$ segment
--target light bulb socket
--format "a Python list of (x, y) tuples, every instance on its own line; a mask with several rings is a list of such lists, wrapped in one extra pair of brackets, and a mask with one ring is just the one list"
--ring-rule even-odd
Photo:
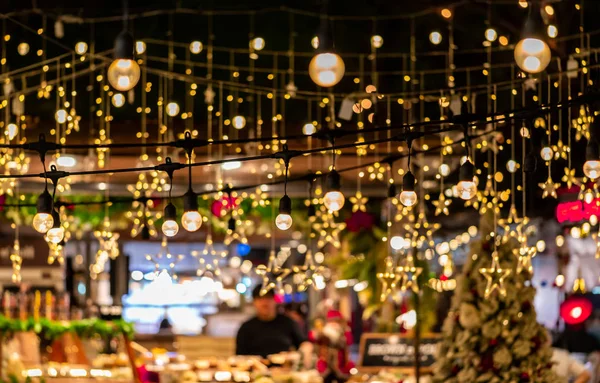
[(185, 212), (192, 211), (197, 211), (198, 209), (198, 201), (196, 193), (190, 188), (184, 195), (183, 198), (183, 204), (184, 210)]
[(151, 236), (150, 233), (150, 231), (146, 223), (144, 223), (141, 229), (141, 238), (144, 240), (149, 240)]
[(600, 152), (598, 142), (595, 138), (590, 138), (586, 146), (586, 160), (589, 161), (596, 161), (600, 160)]
[(51, 214), (53, 219), (53, 228), (60, 228), (61, 226), (60, 216), (57, 210), (55, 209), (53, 209)]
[(38, 197), (36, 205), (37, 211), (37, 213), (42, 213), (51, 214), (52, 212), (53, 200), (51, 195), (50, 194), (46, 188)]
[[(403, 191), (407, 191), (414, 192), (415, 190), (415, 183), (416, 181), (414, 176), (411, 171), (407, 171), (405, 175), (403, 177), (403, 182), (402, 189)], [(471, 178), (472, 180), (472, 175)]]
[(285, 195), (280, 199), (279, 204), (279, 209), (278, 207), (279, 214), (285, 214), (290, 215), (292, 210), (292, 202), (289, 196)]
[(468, 181), (472, 182), (474, 177), (475, 168), (471, 161), (467, 159), (461, 166), (459, 170), (459, 181)]
[(172, 203), (168, 203), (170, 204), (167, 204), (164, 210), (164, 219), (165, 221), (170, 220), (176, 220), (177, 218), (177, 213), (176, 208)]
[(526, 173), (533, 173), (536, 171), (537, 165), (537, 156), (532, 152), (531, 152), (526, 155), (524, 163), (523, 170)]
[(395, 184), (391, 183), (393, 184), (389, 184), (388, 189), (387, 197), (389, 198), (393, 198), (396, 197), (397, 194), (397, 190)]
[(529, 2), (529, 13), (525, 23), (522, 30), (521, 39), (529, 38), (533, 38), (541, 40), (546, 42), (545, 25), (541, 15), (541, 9), (540, 4), (538, 0), (534, 0)]
[(307, 211), (307, 215), (309, 218), (317, 216), (316, 215), (316, 208), (312, 203), (308, 206)]
[(317, 36), (318, 36), (319, 42), (318, 48), (316, 50), (317, 53), (335, 53), (334, 41), (332, 32), (330, 27), (328, 18), (324, 16), (321, 20)]
[(113, 57), (115, 60), (120, 59), (125, 59), (134, 60), (134, 51), (135, 45), (133, 36), (128, 30), (124, 30), (116, 37), (114, 44), (114, 53)]
[(341, 178), (338, 172), (334, 169), (327, 176), (326, 181), (327, 191), (340, 191), (341, 187)]
[(228, 230), (233, 231), (235, 231), (236, 227), (236, 221), (232, 216), (228, 221)]

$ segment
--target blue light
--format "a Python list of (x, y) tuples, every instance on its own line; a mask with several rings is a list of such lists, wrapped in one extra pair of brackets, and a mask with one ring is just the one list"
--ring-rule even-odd
[(238, 283), (236, 286), (236, 290), (239, 294), (243, 294), (246, 293), (247, 290), (247, 286), (246, 285), (242, 283)]
[(79, 284), (78, 282), (77, 290), (80, 295), (85, 295), (86, 293), (86, 287), (84, 283), (80, 282)]
[(237, 246), (237, 252), (239, 256), (245, 256), (249, 254), (251, 250), (251, 246), (247, 244), (243, 243), (239, 243)]

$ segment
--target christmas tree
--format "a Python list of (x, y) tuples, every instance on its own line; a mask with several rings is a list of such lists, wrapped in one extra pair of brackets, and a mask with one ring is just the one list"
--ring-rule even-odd
[[(535, 289), (530, 283), (532, 248), (522, 245), (514, 238), (506, 238), (495, 246), (492, 219), (483, 216), (480, 226), (480, 240), (471, 243), (471, 253), (463, 268), (462, 274), (457, 278), (457, 285), (449, 314), (444, 323), (442, 339), (432, 381), (438, 383), (494, 382), (501, 383), (551, 383), (560, 381), (553, 372), (551, 360), (552, 352), (546, 331), (537, 321), (533, 304)], [(522, 242), (524, 237), (519, 233)]]

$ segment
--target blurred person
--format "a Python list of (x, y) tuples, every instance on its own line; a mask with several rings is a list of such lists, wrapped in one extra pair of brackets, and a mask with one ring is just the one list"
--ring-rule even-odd
[(312, 352), (312, 345), (307, 342), (298, 324), (287, 316), (282, 314), (278, 314), (277, 309), (274, 292), (271, 290), (261, 295), (262, 286), (258, 285), (252, 292), (253, 301), (253, 305), (255, 309), (255, 316), (244, 323), (242, 325), (238, 331), (236, 339), (236, 354), (241, 355), (258, 355), (264, 357), (273, 354), (294, 350), (298, 350), (303, 352), (306, 366)]

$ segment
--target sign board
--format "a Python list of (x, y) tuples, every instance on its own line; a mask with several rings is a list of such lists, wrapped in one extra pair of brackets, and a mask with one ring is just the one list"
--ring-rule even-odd
[[(408, 336), (400, 334), (386, 333), (366, 333), (361, 336), (359, 354), (359, 369), (363, 371), (374, 370), (378, 370), (382, 368), (399, 369), (409, 370), (414, 369), (415, 359), (415, 343), (414, 336)], [(421, 370), (426, 371), (430, 369), (435, 361), (437, 352), (438, 344), (441, 338), (441, 334), (427, 334), (421, 338), (419, 350), (420, 352), (420, 362)]]

